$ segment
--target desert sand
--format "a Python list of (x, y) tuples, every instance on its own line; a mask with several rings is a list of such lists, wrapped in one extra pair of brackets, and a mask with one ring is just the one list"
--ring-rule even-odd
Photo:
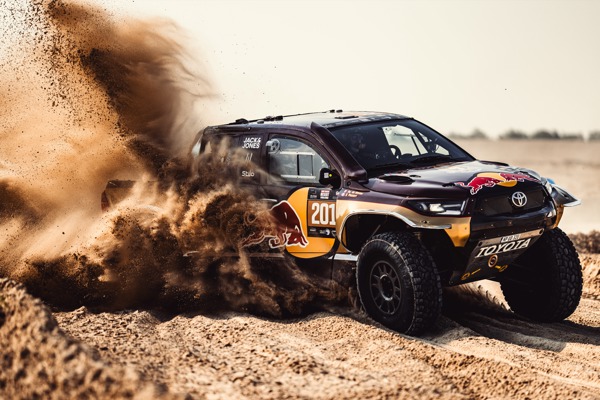
[(71, 311), (49, 312), (48, 308), (9, 282), (3, 282), (0, 297), (5, 315), (0, 330), (0, 341), (3, 346), (3, 367), (0, 373), (0, 387), (6, 398), (247, 398), (303, 398), (336, 399), (344, 398), (495, 399), (552, 399), (565, 398), (596, 399), (600, 397), (600, 255), (584, 255), (584, 296), (576, 312), (562, 323), (539, 324), (517, 317), (505, 309), (501, 295), (492, 282), (475, 283), (468, 292), (447, 293), (445, 312), (433, 330), (418, 338), (398, 334), (375, 323), (358, 310), (348, 307), (314, 313), (301, 318), (272, 319), (236, 312), (167, 314), (158, 310), (131, 310), (109, 313), (92, 312), (84, 307)]

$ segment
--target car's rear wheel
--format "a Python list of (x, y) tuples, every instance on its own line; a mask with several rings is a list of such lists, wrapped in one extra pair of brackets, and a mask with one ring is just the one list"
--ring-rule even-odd
[(556, 228), (544, 233), (540, 239), (525, 253), (518, 258), (502, 275), (501, 286), (507, 303), (514, 312), (533, 320), (543, 322), (551, 322), (560, 321), (571, 315), (578, 306), (582, 292), (582, 271), (577, 251), (568, 237), (562, 230)]
[(421, 333), (436, 321), (441, 311), (442, 301), (442, 291), (439, 275), (430, 254), (414, 235), (408, 232), (391, 232), (374, 236), (362, 248), (357, 261), (357, 287), (360, 300), (365, 310), (372, 318), (386, 326), (400, 332), (415, 335)]

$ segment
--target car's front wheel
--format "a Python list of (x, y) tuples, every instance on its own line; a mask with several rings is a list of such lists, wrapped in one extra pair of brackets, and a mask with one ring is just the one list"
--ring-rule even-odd
[(579, 303), (582, 293), (582, 272), (578, 254), (569, 238), (562, 230), (557, 228), (544, 233), (536, 243), (522, 255), (502, 274), (501, 287), (508, 304), (514, 312), (536, 321), (545, 322), (553, 322), (563, 320), (572, 314)]
[(435, 265), (429, 253), (413, 234), (406, 232), (390, 232), (374, 236), (364, 245), (358, 257), (356, 278), (359, 297), (364, 309), (372, 318), (386, 326), (400, 332), (415, 335), (422, 332), (433, 324), (440, 315), (442, 303), (442, 290), (439, 276)]

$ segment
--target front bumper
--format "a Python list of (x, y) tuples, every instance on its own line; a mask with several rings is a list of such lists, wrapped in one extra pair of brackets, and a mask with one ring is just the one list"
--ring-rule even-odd
[(457, 263), (454, 267), (448, 283), (450, 285), (455, 285), (483, 279), (492, 279), (502, 272), (522, 254), (529, 249), (544, 232), (554, 228), (558, 218), (556, 209), (553, 203), (549, 201), (541, 209), (516, 215), (504, 216), (475, 216), (471, 218), (470, 235), (464, 247), (455, 249), (458, 254), (456, 258)]

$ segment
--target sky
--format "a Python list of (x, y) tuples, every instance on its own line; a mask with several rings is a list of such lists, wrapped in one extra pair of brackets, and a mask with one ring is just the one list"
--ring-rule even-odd
[(278, 1), (226, 0), (89, 0), (106, 9), (144, 19), (159, 17), (174, 20), (187, 33), (194, 54), (206, 67), (219, 97), (208, 119), (210, 123), (224, 123), (243, 117), (247, 119), (332, 109), (389, 111), (414, 117), (444, 133), (469, 133), (478, 128), (492, 137), (513, 128), (530, 133), (540, 129), (558, 130), (563, 133), (584, 133), (600, 130), (600, 1), (588, 0), (550, 1), (533, 0), (479, 1), (400, 1), (282, 0)]

